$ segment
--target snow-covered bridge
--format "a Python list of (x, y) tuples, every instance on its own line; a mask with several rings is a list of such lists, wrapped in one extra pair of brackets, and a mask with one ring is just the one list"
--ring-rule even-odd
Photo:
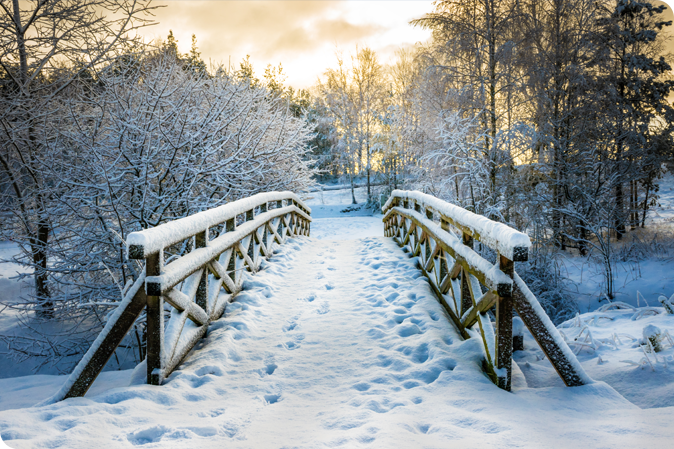
[[(263, 194), (130, 236), (130, 257), (146, 259), (147, 275), (128, 290), (125, 301), (64, 387), (41, 407), (16, 411), (15, 425), (2, 429), (19, 447), (50, 446), (84, 447), (96, 441), (113, 441), (117, 447), (144, 445), (151, 447), (311, 447), (446, 447), (451, 442), (488, 447), (560, 447), (561, 440), (574, 445), (581, 441), (592, 447), (638, 447), (643, 442), (666, 444), (668, 420), (653, 410), (639, 410), (602, 382), (591, 381), (512, 268), (514, 262), (525, 258), (529, 238), (513, 230), (417, 192), (395, 192), (384, 208), (384, 236), (340, 241), (308, 239), (312, 211), (295, 195), (285, 192)], [(147, 364), (137, 369), (135, 386), (111, 390), (89, 399), (82, 397), (142, 309), (147, 308), (148, 330)], [(512, 304), (516, 308), (566, 383), (577, 387), (522, 390), (523, 376), (512, 364)], [(498, 251), (497, 264), (490, 263), (470, 248), (478, 240)], [(163, 250), (183, 244), (183, 257), (163, 261)], [(21, 422), (43, 421), (43, 428), (23, 428)], [(484, 312), (496, 305), (496, 323), (492, 323)]]

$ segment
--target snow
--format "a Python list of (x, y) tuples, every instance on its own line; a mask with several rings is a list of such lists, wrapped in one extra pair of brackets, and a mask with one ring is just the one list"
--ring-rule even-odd
[(291, 199), (297, 202), (310, 213), (311, 209), (302, 202), (298, 196), (291, 192), (270, 192), (258, 194), (180, 219), (163, 224), (157, 227), (131, 233), (127, 238), (127, 246), (135, 246), (142, 247), (144, 255), (156, 253), (164, 248), (190, 237), (208, 228), (225, 222), (262, 204), (287, 199)]
[(638, 409), (603, 382), (576, 388), (556, 387), (532, 389), (520, 384), (514, 393), (503, 392), (491, 383), (479, 369), (481, 353), (478, 339), (463, 341), (449, 322), (414, 263), (392, 240), (381, 236), (349, 241), (335, 241), (300, 238), (289, 241), (255, 277), (246, 274), (245, 289), (227, 309), (224, 317), (210, 326), (208, 336), (161, 387), (142, 385), (120, 387), (43, 407), (22, 408), (0, 412), (0, 435), (12, 447), (93, 447), (114, 443), (115, 447), (252, 447), (445, 447), (449, 444), (486, 447), (596, 447), (599, 440), (604, 447), (636, 447), (646, 441), (654, 447), (664, 447), (673, 435), (667, 412)]
[[(32, 283), (29, 279), (17, 280), (16, 275), (31, 272), (21, 265), (10, 262), (0, 263), (0, 335), (16, 335), (21, 333), (19, 323), (20, 312), (13, 307), (23, 302), (22, 297), (27, 297), (32, 291)], [(33, 374), (33, 370), (39, 365), (39, 361), (29, 360), (18, 365), (7, 355), (8, 344), (0, 339), (0, 378), (23, 376)], [(0, 242), (0, 261), (8, 261), (21, 252), (16, 244), (8, 242)]]
[[(206, 336), (161, 387), (144, 385), (145, 367), (142, 363), (137, 369), (102, 373), (84, 398), (74, 398), (46, 406), (29, 407), (58, 391), (67, 376), (30, 376), (0, 380), (0, 436), (11, 448), (56, 447), (228, 447), (237, 448), (296, 447), (482, 447), (486, 448), (669, 447), (674, 433), (670, 424), (674, 401), (674, 348), (664, 335), (674, 333), (674, 317), (660, 308), (634, 319), (636, 310), (615, 308), (584, 314), (554, 330), (571, 342), (581, 331), (597, 349), (570, 343), (584, 369), (596, 382), (580, 387), (566, 388), (525, 328), (525, 350), (514, 352), (513, 393), (497, 389), (481, 370), (482, 345), (478, 337), (462, 341), (415, 264), (390, 238), (384, 238), (380, 215), (365, 216), (363, 211), (340, 212), (348, 205), (322, 204), (324, 217), (314, 217), (310, 237), (291, 238), (255, 276), (244, 272), (244, 289), (226, 309), (224, 316), (210, 325)], [(645, 353), (638, 340), (647, 325), (660, 327), (664, 336), (661, 353)], [(644, 294), (650, 305), (658, 304), (656, 295)]]
[(367, 199), (367, 188), (355, 188), (356, 199), (360, 203), (356, 205), (351, 205), (351, 190), (335, 190), (312, 193), (312, 196), (306, 199), (306, 204), (312, 207), (311, 217), (312, 221), (310, 234), (312, 238), (332, 240), (348, 240), (382, 235), (382, 229), (381, 214), (376, 214), (365, 208), (364, 204)]
[(423, 208), (430, 207), (441, 214), (461, 225), (469, 228), (479, 235), (482, 243), (497, 251), (509, 259), (513, 261), (515, 248), (530, 248), (531, 242), (527, 235), (505, 225), (488, 219), (455, 205), (451, 204), (429, 195), (416, 191), (407, 191), (395, 190), (382, 209), (386, 212), (391, 206), (394, 198), (405, 198), (416, 201)]
[[(561, 324), (558, 328), (566, 337), (588, 375), (597, 381), (606, 382), (627, 399), (641, 408), (663, 408), (662, 413), (672, 414), (674, 402), (674, 348), (666, 335), (660, 340), (662, 351), (650, 354), (647, 343), (641, 338), (645, 331), (651, 326), (661, 329), (662, 334), (674, 335), (674, 316), (666, 314), (663, 308), (657, 307), (658, 314), (641, 314), (641, 318), (633, 319), (636, 310), (623, 308), (591, 312), (579, 315), (574, 319)], [(547, 359), (543, 359), (541, 351), (537, 347), (530, 334), (525, 330), (525, 350), (515, 352), (513, 357), (521, 369), (530, 387), (550, 387), (561, 383)]]

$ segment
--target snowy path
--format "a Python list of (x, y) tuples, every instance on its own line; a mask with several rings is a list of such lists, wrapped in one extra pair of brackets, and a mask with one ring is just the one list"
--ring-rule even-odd
[(161, 388), (144, 385), (113, 389), (91, 397), (72, 399), (48, 407), (0, 411), (0, 435), (13, 448), (52, 447), (237, 447), (241, 448), (322, 447), (455, 447), (650, 447), (666, 447), (674, 434), (670, 424), (671, 409), (640, 410), (603, 383), (574, 388), (525, 389), (521, 375), (515, 377), (515, 393), (500, 391), (479, 371), (480, 347), (476, 340), (461, 341), (413, 263), (389, 238), (370, 237), (359, 240), (334, 241), (299, 238), (284, 246), (258, 275), (248, 279), (245, 291), (228, 308), (225, 316), (211, 326), (208, 336)]

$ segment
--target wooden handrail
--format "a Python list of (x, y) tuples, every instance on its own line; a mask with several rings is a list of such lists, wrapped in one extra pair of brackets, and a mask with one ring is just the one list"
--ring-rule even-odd
[(206, 229), (222, 224), (237, 216), (251, 211), (260, 206), (265, 206), (269, 203), (274, 203), (280, 201), (290, 201), (308, 217), (311, 213), (311, 209), (307, 206), (292, 192), (286, 191), (284, 192), (272, 192), (262, 193), (195, 214), (190, 216), (163, 224), (157, 227), (131, 233), (127, 236), (128, 254), (129, 259), (142, 259), (163, 249), (198, 234)]
[[(582, 385), (593, 381), (586, 374), (537, 301), (515, 272), (514, 262), (527, 260), (530, 241), (527, 235), (509, 227), (423, 193), (394, 190), (383, 208), (384, 213), (385, 235), (394, 238), (398, 244), (418, 259), (419, 267), (428, 279), (432, 289), (454, 324), (464, 338), (480, 336), (484, 350), (484, 370), (501, 389), (510, 390), (512, 373), (512, 316), (514, 307), (567, 386)], [(475, 239), (497, 251), (497, 260), (494, 265), (472, 249)], [(485, 312), (495, 307), (495, 329)], [(458, 231), (458, 235), (452, 230), (452, 226)]]
[[(129, 291), (96, 340), (61, 389), (43, 404), (51, 403), (85, 394), (143, 310), (146, 310), (147, 382), (159, 386), (206, 333), (210, 323), (220, 318), (226, 306), (242, 288), (243, 269), (255, 273), (259, 268), (262, 259), (271, 257), (275, 245), (283, 244), (289, 237), (302, 235), (309, 236), (312, 210), (291, 192), (271, 192), (256, 195), (150, 229), (129, 234), (127, 241), (129, 247), (128, 256), (132, 259), (145, 259), (145, 271)], [(193, 238), (190, 252), (164, 265), (164, 249)], [(164, 323), (164, 300), (172, 306), (168, 323)], [(220, 234), (212, 239), (210, 229), (222, 226)], [(240, 214), (245, 216), (243, 223), (237, 227), (237, 218)]]
[(401, 206), (407, 208), (406, 203), (413, 204), (413, 208), (417, 208), (431, 214), (437, 214), (441, 217), (441, 221), (452, 225), (458, 229), (465, 235), (484, 244), (500, 254), (515, 262), (528, 260), (528, 251), (531, 245), (530, 239), (527, 235), (504, 224), (499, 223), (477, 214), (429, 195), (416, 191), (408, 191), (394, 190), (382, 210), (384, 214), (392, 207)]

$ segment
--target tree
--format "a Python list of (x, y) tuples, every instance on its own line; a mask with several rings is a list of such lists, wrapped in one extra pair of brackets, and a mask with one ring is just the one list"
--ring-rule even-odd
[(72, 83), (92, 76), (95, 71), (118, 56), (123, 49), (136, 44), (136, 39), (130, 32), (152, 23), (144, 17), (153, 9), (149, 1), (123, 0), (39, 0), (24, 2), (0, 2), (0, 66), (6, 76), (3, 91), (7, 93), (1, 97), (0, 121), (3, 137), (0, 149), (0, 169), (2, 173), (2, 204), (13, 212), (14, 225), (9, 231), (3, 230), (3, 237), (19, 244), (24, 252), (18, 261), (34, 269), (36, 310), (39, 316), (51, 317), (54, 313), (49, 280), (50, 252), (57, 224), (51, 210), (62, 195), (58, 181), (48, 177), (45, 165), (55, 150), (52, 143), (63, 105), (60, 100)]
[(366, 47), (357, 52), (356, 57), (351, 59), (353, 64), (352, 73), (352, 83), (354, 92), (355, 108), (358, 112), (356, 124), (356, 136), (358, 147), (358, 163), (361, 164), (365, 155), (365, 169), (367, 185), (368, 202), (372, 201), (371, 179), (373, 168), (373, 154), (376, 135), (380, 132), (381, 117), (385, 111), (383, 81), (383, 72), (376, 55), (370, 48)]
[[(672, 22), (662, 20), (661, 16), (666, 7), (662, 5), (657, 7), (646, 1), (618, 0), (601, 5), (602, 16), (599, 21), (600, 31), (597, 36), (598, 49), (595, 62), (602, 71), (600, 81), (604, 86), (604, 103), (611, 110), (605, 131), (612, 144), (606, 160), (612, 164), (616, 210), (614, 218), (616, 235), (619, 240), (624, 235), (627, 218), (624, 185), (628, 184), (630, 189), (628, 209), (632, 226), (636, 226), (637, 194), (637, 182), (641, 181), (643, 186), (649, 186), (660, 169), (661, 161), (653, 161), (654, 149), (658, 142), (657, 136), (671, 136), (674, 111), (667, 99), (674, 86), (674, 81), (664, 78), (671, 71), (671, 67), (662, 55), (662, 41), (659, 37), (660, 31), (666, 26), (671, 26)], [(658, 129), (654, 137), (653, 128)], [(646, 210), (648, 201), (643, 203)]]
[(493, 219), (500, 215), (499, 205), (502, 189), (497, 184), (501, 170), (510, 171), (512, 164), (506, 162), (507, 142), (498, 140), (505, 135), (501, 133), (503, 117), (511, 112), (512, 71), (512, 52), (519, 38), (516, 32), (515, 20), (518, 16), (517, 2), (506, 0), (443, 0), (435, 3), (435, 11), (410, 23), (432, 29), (436, 54), (443, 55), (435, 69), (442, 72), (447, 89), (452, 88), (459, 94), (464, 111), (479, 117), (485, 132), (481, 151), (486, 163), (490, 166), (490, 181), (489, 196), (491, 203), (486, 211)]
[(338, 69), (328, 69), (325, 73), (326, 79), (325, 83), (319, 82), (319, 90), (324, 97), (328, 112), (334, 119), (336, 146), (343, 172), (348, 175), (351, 188), (352, 204), (358, 204), (355, 197), (354, 178), (357, 173), (356, 169), (358, 162), (358, 146), (356, 138), (356, 134), (358, 119), (358, 111), (355, 106), (354, 93), (349, 82), (350, 73), (346, 68), (340, 55), (337, 55)]

